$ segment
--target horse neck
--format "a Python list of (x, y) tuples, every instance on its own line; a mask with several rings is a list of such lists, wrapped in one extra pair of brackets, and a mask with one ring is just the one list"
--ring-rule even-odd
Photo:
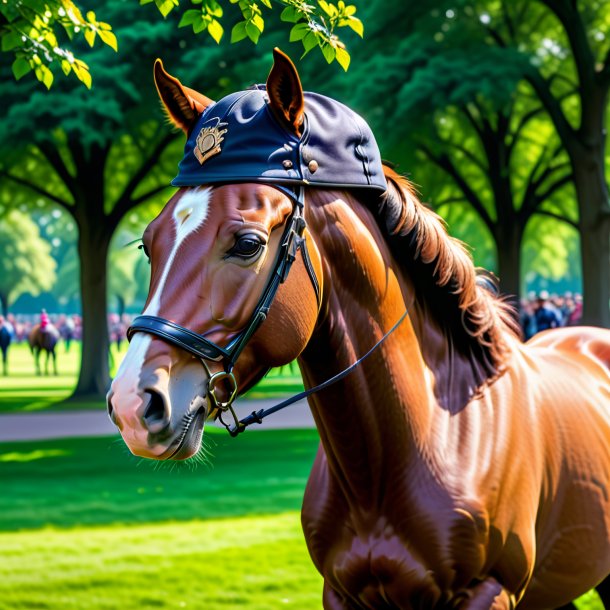
[[(413, 301), (403, 296), (409, 293), (409, 281), (396, 266), (374, 219), (366, 209), (337, 201), (311, 207), (308, 222), (324, 264), (324, 289), (323, 312), (316, 330), (300, 360), (305, 386), (312, 387), (351, 365), (371, 348), (397, 321), (408, 307), (410, 314), (401, 324), (374, 352), (343, 380), (312, 397), (310, 403), (331, 470), (345, 484), (345, 493), (356, 495), (354, 499), (360, 506), (374, 501), (390, 471), (404, 472), (404, 461), (409, 459), (409, 447), (417, 447), (417, 439), (425, 435), (431, 412), (433, 397), (425, 380), (427, 368), (419, 346)], [(401, 447), (400, 457), (395, 451), (388, 451), (388, 447)]]
[(484, 376), (477, 361), (455, 349), (451, 336), (441, 329), (426, 307), (425, 299), (416, 299), (413, 286), (406, 269), (395, 261), (374, 217), (366, 207), (351, 199), (349, 204), (338, 200), (310, 206), (308, 222), (324, 264), (324, 303), (320, 322), (300, 361), (306, 386), (312, 387), (351, 365), (371, 348), (396, 322), (406, 309), (409, 315), (378, 349), (343, 380), (314, 396), (310, 402), (331, 471), (346, 485), (346, 493), (354, 493), (360, 506), (374, 501), (383, 491), (394, 472), (399, 479), (422, 453), (434, 450), (428, 440), (437, 419), (459, 411), (469, 402)]

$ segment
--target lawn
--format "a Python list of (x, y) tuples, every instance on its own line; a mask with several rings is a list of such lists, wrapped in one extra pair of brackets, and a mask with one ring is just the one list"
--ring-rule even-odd
[[(298, 511), (318, 442), (316, 430), (259, 431), (232, 439), (216, 429), (206, 432), (207, 462), (195, 466), (159, 464), (135, 458), (114, 438), (48, 440), (39, 443), (0, 443), (0, 479), (3, 485), (0, 508), (0, 609), (97, 610), (143, 610), (179, 608), (273, 610), (280, 608), (314, 610), (321, 607), (321, 579), (312, 565), (303, 540)], [(581, 610), (603, 610), (593, 593), (577, 601)]]
[(233, 439), (216, 430), (206, 431), (208, 462), (196, 466), (166, 467), (131, 456), (115, 438), (78, 439), (0, 444), (0, 479), (3, 487), (0, 502), (0, 609), (92, 609), (204, 608), (210, 610), (240, 608), (271, 610), (277, 608), (314, 609), (320, 607), (321, 579), (313, 567), (303, 541), (298, 511), (318, 442), (316, 430), (262, 431)]
[[(81, 400), (65, 401), (71, 394), (76, 384), (80, 357), (80, 344), (75, 342), (71, 346), (70, 350), (66, 352), (63, 341), (59, 343), (58, 350), (58, 375), (42, 376), (35, 375), (34, 361), (28, 347), (25, 343), (11, 345), (9, 349), (9, 375), (5, 377), (0, 376), (0, 412), (20, 412), (77, 409), (94, 409), (104, 407), (99, 401)], [(303, 386), (297, 365), (292, 368), (274, 369), (256, 386), (247, 394), (245, 398), (272, 398), (291, 395), (302, 391)], [(114, 344), (111, 349), (111, 373), (115, 372), (127, 349), (127, 343), (123, 343), (122, 350), (118, 352)], [(41, 356), (41, 363), (44, 370), (44, 357)]]
[[(179, 608), (214, 610), (275, 610), (279, 608), (314, 610), (321, 608), (321, 578), (312, 565), (303, 540), (298, 510), (319, 439), (315, 430), (261, 430), (232, 439), (223, 431), (209, 428), (204, 435), (206, 459), (196, 464), (164, 464), (134, 458), (118, 438), (67, 439), (30, 442), (0, 443), (0, 610), (145, 610)], [(62, 403), (75, 385), (79, 347), (76, 343), (68, 355), (60, 348), (60, 375), (56, 377), (34, 377), (31, 357), (24, 346), (12, 346), (10, 378), (0, 378), (0, 411), (30, 411), (63, 408), (101, 407), (97, 404)], [(276, 370), (252, 391), (258, 396), (300, 391), (300, 378)], [(594, 592), (577, 601), (580, 610), (604, 610)], [(122, 354), (113, 353), (116, 365)]]

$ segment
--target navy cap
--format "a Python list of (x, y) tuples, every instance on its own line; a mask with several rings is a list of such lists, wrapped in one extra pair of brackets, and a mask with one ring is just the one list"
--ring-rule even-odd
[(363, 118), (341, 103), (320, 94), (305, 92), (305, 119), (301, 138), (286, 130), (276, 119), (270, 107), (264, 84), (251, 89), (231, 94), (206, 108), (190, 132), (177, 176), (171, 183), (175, 186), (194, 186), (219, 183), (252, 182), (264, 182), (282, 185), (307, 185), (324, 187), (363, 188), (385, 191), (388, 187), (383, 173), (380, 153), (371, 129)]

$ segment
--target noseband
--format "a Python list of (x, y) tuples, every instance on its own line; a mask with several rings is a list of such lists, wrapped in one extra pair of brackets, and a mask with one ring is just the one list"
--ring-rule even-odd
[[(222, 414), (229, 411), (238, 427), (239, 422), (232, 405), (237, 394), (237, 382), (232, 371), (239, 356), (253, 335), (266, 318), (280, 285), (285, 281), (300, 248), (305, 265), (314, 288), (319, 307), (321, 298), (319, 284), (312, 266), (303, 235), (306, 225), (304, 217), (304, 188), (300, 185), (295, 193), (288, 189), (280, 187), (293, 200), (293, 212), (284, 230), (278, 251), (274, 268), (258, 303), (247, 325), (226, 347), (222, 347), (201, 335), (162, 317), (147, 315), (137, 316), (127, 331), (127, 337), (130, 341), (135, 333), (142, 332), (154, 335), (198, 357), (207, 371), (209, 378), (207, 393), (214, 412), (218, 411), (221, 422), (229, 429), (228, 425), (222, 420)], [(228, 387), (229, 397), (223, 401), (219, 400), (216, 387), (221, 383)], [(205, 361), (222, 362), (225, 369), (212, 374)]]

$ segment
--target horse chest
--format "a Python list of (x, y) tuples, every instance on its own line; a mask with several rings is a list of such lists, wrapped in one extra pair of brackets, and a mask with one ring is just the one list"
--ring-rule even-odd
[(440, 591), (432, 572), (405, 544), (389, 527), (383, 534), (366, 537), (359, 535), (343, 543), (332, 559), (332, 574), (330, 578), (336, 591), (344, 591), (347, 599), (358, 600), (366, 607), (374, 608), (395, 607), (409, 607), (400, 602), (417, 598), (426, 597), (432, 601), (440, 596)]

